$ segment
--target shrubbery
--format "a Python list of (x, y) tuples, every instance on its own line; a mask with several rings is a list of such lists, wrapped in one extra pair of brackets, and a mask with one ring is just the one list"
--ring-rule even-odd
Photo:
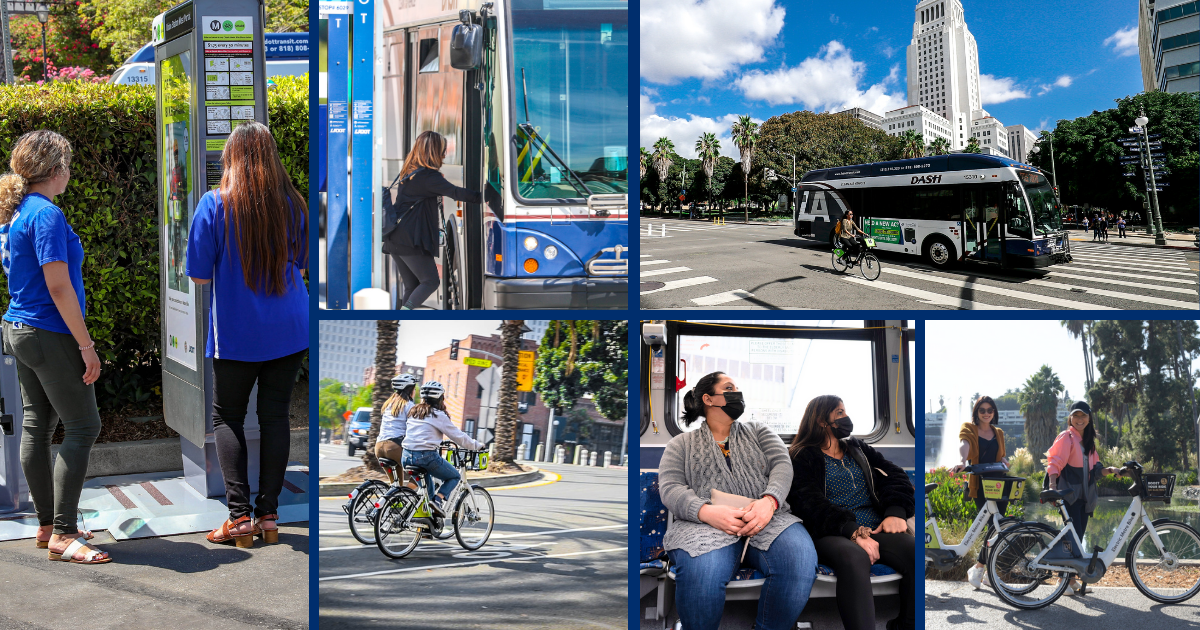
[[(88, 306), (87, 322), (104, 366), (97, 395), (103, 407), (116, 407), (131, 402), (147, 402), (161, 393), (159, 282), (159, 244), (157, 226), (155, 95), (153, 87), (112, 85), (72, 81), (41, 85), (0, 86), (0, 170), (6, 171), (12, 148), (19, 135), (37, 129), (50, 129), (67, 136), (74, 148), (71, 185), (56, 201), (80, 237), (86, 256), (82, 270)], [(306, 199), (308, 190), (308, 78), (276, 77), (277, 87), (268, 92), (268, 112), (272, 130), (289, 174)], [(0, 282), (0, 311), (5, 310), (9, 299), (6, 282)]]

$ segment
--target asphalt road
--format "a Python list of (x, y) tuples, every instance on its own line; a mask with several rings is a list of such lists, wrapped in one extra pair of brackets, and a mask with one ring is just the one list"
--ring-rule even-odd
[(972, 263), (944, 271), (935, 270), (917, 256), (876, 252), (882, 263), (882, 276), (871, 282), (854, 273), (839, 274), (832, 269), (829, 245), (794, 236), (790, 225), (725, 225), (683, 220), (643, 219), (640, 229), (641, 308), (796, 309), (1194, 309), (1200, 306), (1197, 283), (1200, 272), (1200, 256), (1193, 250), (1150, 248), (1071, 241), (1074, 262), (1040, 270), (1003, 270)]
[(1064, 595), (1048, 607), (1032, 611), (1017, 610), (1001, 601), (990, 588), (976, 590), (967, 582), (925, 581), (925, 630), (971, 630), (1020, 628), (1026, 630), (1049, 630), (1091, 628), (1099, 629), (1180, 630), (1187, 628), (1200, 628), (1200, 601), (1194, 600), (1176, 605), (1163, 605), (1146, 598), (1135, 588), (1089, 587), (1090, 594), (1080, 597)]
[(357, 448), (355, 457), (348, 456), (348, 446), (344, 444), (330, 444), (320, 443), (318, 450), (319, 456), (318, 473), (319, 477), (327, 477), (337, 475), (348, 469), (358, 466), (362, 464), (361, 456), (363, 451)]
[(489, 489), (495, 506), (495, 528), (486, 546), (475, 552), (466, 552), (453, 541), (423, 541), (409, 557), (389, 561), (375, 546), (360, 546), (347, 530), (347, 519), (340, 507), (345, 497), (322, 498), (319, 503), (319, 611), (321, 630), (370, 628), (571, 630), (626, 629), (628, 624), (628, 529), (627, 470), (580, 467), (538, 463), (543, 470), (561, 475), (561, 480)]
[(0, 543), (0, 629), (29, 630), (69, 628), (110, 629), (171, 628), (308, 630), (309, 624), (309, 526), (305, 522), (280, 525), (279, 544), (264, 545), (258, 538), (253, 549), (211, 544), (200, 534), (114, 541), (106, 532), (97, 532), (93, 544), (112, 555), (111, 563), (91, 566), (47, 561), (47, 550), (35, 548), (32, 538)]

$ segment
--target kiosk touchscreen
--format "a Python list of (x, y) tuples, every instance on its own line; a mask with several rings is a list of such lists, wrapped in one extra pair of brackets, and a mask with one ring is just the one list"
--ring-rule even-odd
[[(221, 157), (228, 137), (239, 124), (252, 120), (267, 124), (265, 54), (263, 30), (265, 16), (263, 0), (191, 0), (169, 10), (154, 20), (157, 105), (157, 154), (158, 158), (162, 344), (164, 414), (166, 424), (180, 433), (187, 482), (206, 496), (219, 496), (225, 491), (216, 455), (212, 419), (212, 360), (205, 358), (211, 285), (194, 285), (186, 274), (186, 248), (193, 212), (203, 194), (219, 187), (222, 174)], [(254, 486), (258, 477), (258, 429), (253, 392), (245, 424), (250, 460), (249, 478)]]

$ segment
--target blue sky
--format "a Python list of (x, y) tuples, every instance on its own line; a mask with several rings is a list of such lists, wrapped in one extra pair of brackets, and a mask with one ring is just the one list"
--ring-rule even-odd
[[(911, 39), (915, 0), (844, 0), (838, 4), (786, 0), (658, 0), (641, 4), (641, 145), (649, 148), (658, 137), (669, 136), (682, 156), (694, 157), (695, 139), (708, 130), (722, 138), (722, 154), (737, 158), (728, 130), (738, 114), (749, 114), (759, 122), (775, 115), (797, 110), (836, 111), (860, 105), (880, 114), (906, 104), (906, 48)], [(1054, 122), (1113, 107), (1115, 99), (1142, 91), (1136, 44), (1137, 4), (1128, 0), (1063, 1), (1059, 0), (962, 0), (967, 25), (978, 43), (984, 108), (1006, 125), (1021, 124), (1035, 130), (1053, 126)]]

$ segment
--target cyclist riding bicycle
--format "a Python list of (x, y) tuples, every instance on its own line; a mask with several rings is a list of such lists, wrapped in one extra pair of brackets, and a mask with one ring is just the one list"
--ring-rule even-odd
[(839, 222), (838, 228), (836, 233), (840, 241), (846, 257), (851, 257), (856, 256), (859, 250), (859, 239), (866, 235), (855, 225), (853, 212), (848, 210)]
[(439, 382), (431, 381), (420, 386), (421, 402), (410, 410), (407, 417), (407, 431), (404, 444), (403, 467), (416, 469), (425, 473), (428, 489), (433, 492), (433, 485), (429, 478), (433, 477), (442, 482), (429, 502), (436, 516), (446, 516), (441, 504), (460, 482), (458, 470), (439, 455), (438, 447), (443, 440), (449, 440), (467, 450), (482, 450), (485, 446), (464, 433), (454, 425), (446, 411), (444, 400), (445, 389)]
[[(375, 456), (399, 462), (403, 456), (403, 444), (407, 431), (407, 416), (414, 406), (414, 390), (418, 380), (410, 374), (399, 374), (390, 381), (394, 394), (381, 406), (382, 419), (375, 447)], [(393, 479), (391, 470), (386, 469), (391, 482), (404, 483), (403, 470), (396, 471), (399, 479)], [(410, 482), (409, 487), (415, 487)]]

